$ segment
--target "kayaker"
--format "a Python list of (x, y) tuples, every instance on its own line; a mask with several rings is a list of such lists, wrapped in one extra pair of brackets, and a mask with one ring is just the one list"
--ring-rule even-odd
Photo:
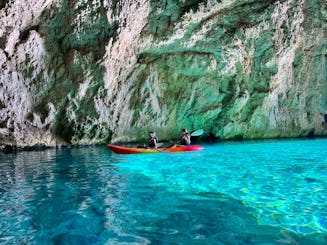
[(183, 128), (182, 131), (182, 135), (179, 140), (181, 145), (186, 145), (186, 146), (190, 145), (191, 141), (191, 136), (187, 129)]
[(150, 148), (154, 148), (157, 149), (158, 139), (155, 132), (153, 131), (149, 133), (148, 147)]

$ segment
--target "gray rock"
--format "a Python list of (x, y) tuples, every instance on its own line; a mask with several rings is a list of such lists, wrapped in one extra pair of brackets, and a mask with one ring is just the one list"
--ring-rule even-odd
[(151, 1), (86, 1), (82, 0), (70, 1), (66, 0), (30, 1), (9, 0), (0, 5), (0, 143), (21, 146), (101, 143), (111, 141), (143, 141), (149, 130), (156, 130), (161, 140), (176, 138), (182, 128), (194, 129), (203, 128), (208, 137), (216, 139), (239, 139), (326, 136), (327, 91), (326, 62), (327, 46), (326, 35), (327, 9), (323, 1), (283, 0), (257, 1), (253, 0), (221, 1), (216, 0), (206, 1)]

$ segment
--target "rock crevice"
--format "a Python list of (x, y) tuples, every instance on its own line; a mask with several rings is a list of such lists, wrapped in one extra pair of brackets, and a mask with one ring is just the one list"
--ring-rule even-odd
[(209, 139), (239, 139), (326, 136), (327, 90), (327, 66), (326, 62), (327, 44), (327, 7), (323, 1), (285, 0), (238, 0), (233, 1), (221, 0), (163, 1), (141, 0), (136, 1), (82, 0), (64, 0), (20, 1), (0, 1), (0, 140), (0, 144), (21, 146), (69, 144), (87, 144), (114, 141), (143, 141), (148, 130), (156, 130), (162, 140), (177, 137), (181, 128), (197, 129), (203, 127)]

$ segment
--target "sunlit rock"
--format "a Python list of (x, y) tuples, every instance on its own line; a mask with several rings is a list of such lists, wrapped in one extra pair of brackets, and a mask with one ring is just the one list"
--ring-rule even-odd
[(200, 128), (205, 130), (205, 137), (224, 139), (240, 139), (321, 136), (327, 135), (327, 126), (324, 118), (327, 112), (327, 71), (326, 67), (327, 43), (327, 8), (324, 1), (286, 0), (235, 0), (153, 1), (65, 0), (21, 1), (7, 0), (0, 3), (0, 144), (17, 146), (100, 143), (111, 141), (142, 141), (149, 130), (156, 130), (160, 140), (176, 138), (183, 127), (193, 130)]

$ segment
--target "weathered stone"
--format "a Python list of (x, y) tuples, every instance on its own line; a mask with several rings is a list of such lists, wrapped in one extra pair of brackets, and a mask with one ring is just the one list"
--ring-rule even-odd
[(76, 0), (18, 1), (0, 1), (0, 144), (17, 146), (95, 143), (113, 141), (141, 141), (149, 130), (156, 130), (161, 140), (178, 137), (181, 128), (195, 129), (204, 128), (208, 139), (242, 139), (288, 137), (310, 137), (327, 135), (327, 63), (327, 7), (324, 1), (284, 0), (261, 1), (257, 0), (196, 0), (188, 1), (180, 0), (142, 1)]

